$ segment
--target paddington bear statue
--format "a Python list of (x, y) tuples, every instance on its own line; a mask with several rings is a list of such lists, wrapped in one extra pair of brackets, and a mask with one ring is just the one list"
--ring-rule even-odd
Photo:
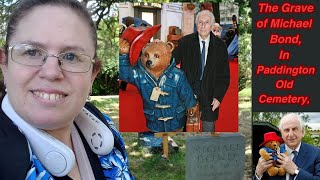
[(149, 43), (144, 46), (140, 57), (133, 66), (130, 64), (133, 64), (129, 56), (136, 53), (128, 52), (132, 50), (132, 45), (137, 47), (142, 45), (137, 45), (137, 44), (146, 42), (145, 36), (142, 36), (144, 32), (149, 33), (147, 28), (139, 37), (133, 41), (135, 44), (130, 44), (124, 37), (120, 38), (119, 57), (120, 79), (127, 82), (135, 85), (138, 89), (143, 100), (143, 107), (147, 128), (154, 132), (169, 132), (182, 130), (186, 123), (186, 110), (189, 109), (195, 108), (196, 100), (184, 73), (184, 72), (175, 67), (176, 65), (174, 60), (171, 56), (174, 46), (171, 42), (166, 43), (158, 41)]

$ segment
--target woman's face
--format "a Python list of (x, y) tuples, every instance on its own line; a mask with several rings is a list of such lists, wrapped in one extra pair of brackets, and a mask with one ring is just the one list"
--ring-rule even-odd
[[(7, 58), (8, 62), (7, 65), (1, 65), (5, 81), (10, 102), (17, 113), (25, 120), (37, 128), (48, 130), (53, 130), (66, 127), (71, 123), (80, 111), (83, 106), (90, 91), (93, 81), (97, 74), (92, 72), (92, 65), (88, 72), (82, 73), (78, 73), (66, 72), (59, 67), (59, 63), (57, 57), (48, 57), (44, 65), (40, 66), (28, 66), (16, 63), (12, 60), (10, 50)], [(71, 9), (63, 7), (51, 6), (38, 6), (21, 19), (18, 24), (15, 32), (12, 36), (8, 46), (16, 44), (26, 44), (35, 45), (45, 50), (52, 55), (57, 55), (64, 52), (79, 52), (88, 55), (92, 58), (95, 52), (94, 45), (90, 32), (88, 23), (87, 23)]]

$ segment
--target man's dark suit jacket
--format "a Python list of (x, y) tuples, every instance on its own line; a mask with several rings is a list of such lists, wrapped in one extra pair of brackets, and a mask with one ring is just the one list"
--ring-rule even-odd
[[(296, 180), (320, 180), (320, 148), (304, 143), (301, 143), (300, 149), (296, 161), (296, 165), (300, 168), (301, 168), (298, 174), (295, 179)], [(285, 176), (279, 176), (269, 177), (267, 173), (264, 173), (262, 180), (285, 180)], [(255, 175), (253, 179), (256, 179)]]
[[(213, 112), (211, 111), (213, 98), (215, 98), (221, 103), (224, 96), (228, 88), (230, 80), (230, 74), (228, 58), (227, 52), (227, 48), (224, 42), (219, 38), (210, 33), (210, 41), (208, 49), (208, 53), (204, 72), (202, 82), (200, 82), (201, 70), (201, 54), (200, 49), (199, 38), (198, 33), (194, 33), (183, 37), (179, 40), (178, 47), (175, 48), (173, 52), (173, 56), (176, 60), (177, 64), (181, 61), (181, 68), (185, 73), (195, 95), (197, 95), (202, 113), (202, 120), (211, 122), (217, 120), (218, 116), (219, 109), (218, 108)], [(205, 115), (204, 112), (208, 112)]]

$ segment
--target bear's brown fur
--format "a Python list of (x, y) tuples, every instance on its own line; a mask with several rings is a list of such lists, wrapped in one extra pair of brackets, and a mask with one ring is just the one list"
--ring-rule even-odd
[[(285, 168), (280, 167), (280, 168), (276, 166), (276, 162), (274, 162), (274, 165), (268, 168), (267, 171), (269, 175), (270, 176), (274, 176), (278, 175), (280, 176), (284, 176), (286, 173), (284, 169)], [(277, 150), (280, 149), (280, 142), (278, 141), (268, 141), (264, 146), (273, 150)], [(269, 154), (264, 148), (260, 149), (259, 153), (263, 159), (268, 160), (270, 159), (270, 155)], [(288, 152), (285, 152), (286, 155), (288, 155)]]
[(174, 50), (174, 45), (170, 42), (165, 43), (163, 42), (152, 42), (150, 43), (149, 43), (143, 48), (141, 56), (141, 63), (149, 73), (150, 72), (157, 80), (165, 70), (170, 64), (173, 48)]

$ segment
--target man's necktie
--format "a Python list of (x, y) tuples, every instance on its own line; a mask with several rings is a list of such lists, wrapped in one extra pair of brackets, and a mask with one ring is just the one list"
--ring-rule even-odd
[[(293, 151), (292, 152), (294, 156), (292, 160), (295, 164), (296, 162), (298, 152), (295, 150)], [(294, 175), (290, 175), (289, 178), (289, 180), (294, 180), (295, 175), (294, 177)]]
[(200, 79), (201, 81), (203, 76), (205, 64), (205, 48), (206, 50), (205, 45), (205, 41), (202, 41), (202, 45), (201, 60), (202, 65), (201, 63), (202, 67), (201, 65), (202, 68), (201, 71), (201, 75)]
[(295, 155), (294, 156), (292, 160), (295, 164), (297, 157), (298, 153), (295, 149), (294, 151), (291, 152)]

